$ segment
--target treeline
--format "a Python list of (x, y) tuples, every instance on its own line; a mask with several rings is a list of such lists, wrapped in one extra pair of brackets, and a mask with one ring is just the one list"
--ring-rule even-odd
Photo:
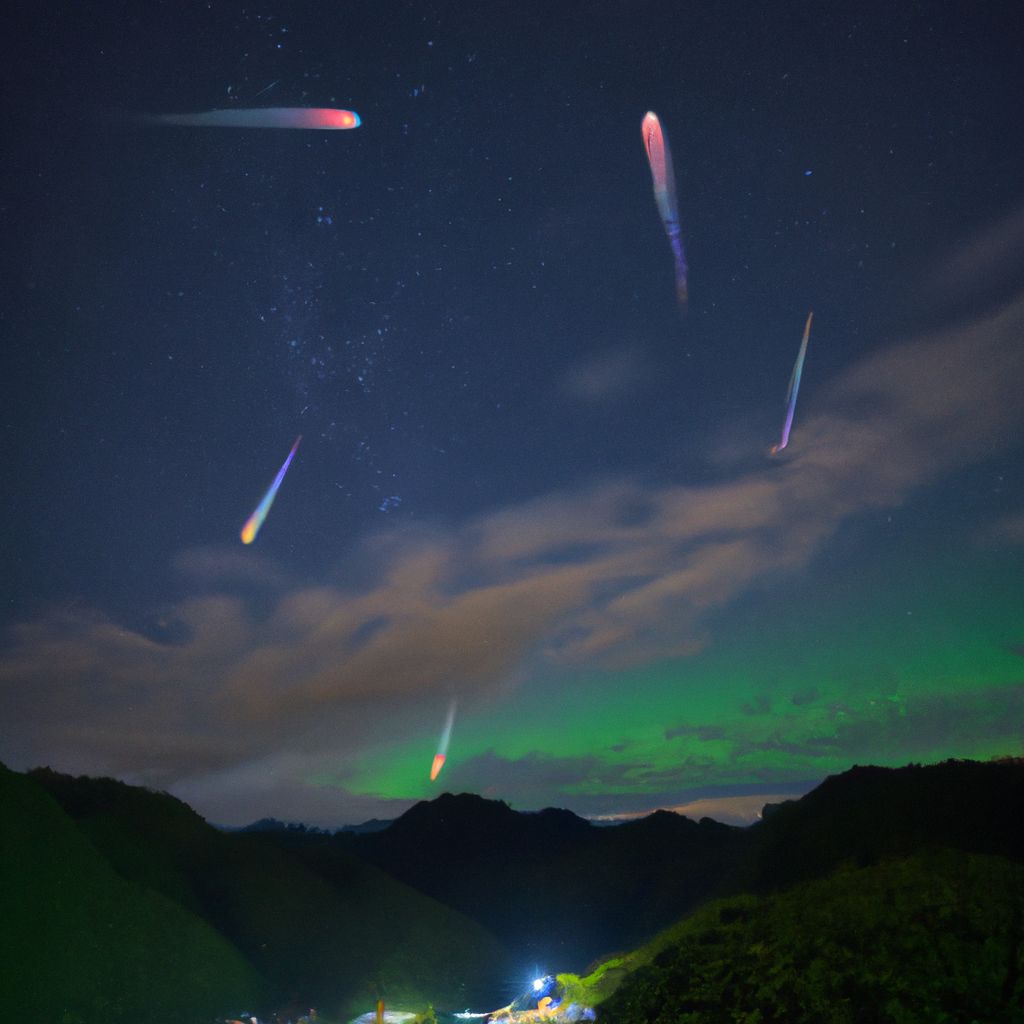
[(34, 781), (0, 767), (0, 805), (3, 813), (0, 846), (0, 1001), (5, 1019), (58, 1024), (145, 1021), (162, 1024), (209, 1020), (211, 1009), (241, 1009), (261, 1003), (267, 995), (265, 982), (247, 959), (215, 928), (171, 897), (120, 875), (60, 807)]
[(589, 977), (566, 979), (578, 998), (599, 1006), (599, 1018), (617, 1024), (813, 1024), (1020, 1024), (1024, 1017), (1024, 760), (1010, 758), (984, 763), (953, 760), (934, 765), (889, 769), (861, 766), (829, 779), (804, 798), (777, 807), (749, 832), (751, 843), (736, 865), (730, 887), (737, 895), (711, 902), (636, 951), (601, 963)]
[(802, 883), (778, 895), (736, 897), (709, 905), (659, 939), (605, 1001), (599, 1006), (599, 1018), (617, 1024), (958, 1024), (1017, 1024), (1024, 1019), (1024, 868), (1003, 858), (939, 849), (862, 868), (844, 867), (827, 879)]
[(1024, 1021), (1021, 999), (1024, 837), (1024, 763), (955, 762), (898, 769), (853, 768), (745, 830), (663, 813), (613, 828), (598, 828), (566, 811), (515, 813), (505, 804), (463, 794), (420, 803), (384, 830), (361, 835), (292, 827), (221, 833), (176, 798), (107, 779), (72, 778), (44, 769), (21, 775), (0, 769), (0, 1004), (11, 1019), (77, 1024), (198, 1023), (242, 1012), (298, 1014), (315, 1005), (326, 1020), (349, 1019), (384, 997), (390, 1007), (494, 1008), (518, 994), (525, 963), (545, 971), (575, 970), (610, 950), (637, 949), (608, 960), (590, 977), (565, 976), (567, 986), (611, 1024), (645, 1021), (965, 1022)]
[(315, 1005), (326, 1020), (346, 1019), (374, 1005), (378, 997), (422, 1006), (433, 1000), (452, 1005), (486, 998), (509, 972), (511, 959), (500, 942), (484, 928), (338, 848), (324, 872), (256, 835), (220, 833), (176, 798), (106, 779), (73, 778), (45, 770), (19, 775), (0, 767), (0, 806), (4, 825), (0, 852), (0, 1005), (10, 1018), (68, 1024), (206, 1023), (247, 1010), (267, 1017), (278, 1009), (293, 1017)]

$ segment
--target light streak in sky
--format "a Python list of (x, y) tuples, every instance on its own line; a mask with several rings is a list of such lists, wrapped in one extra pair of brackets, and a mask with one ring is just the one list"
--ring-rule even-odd
[(813, 317), (813, 310), (808, 315), (798, 355), (791, 376), (787, 393), (787, 410), (780, 442), (771, 447), (770, 454), (775, 455), (788, 445), (795, 408)]
[(281, 484), (302, 439), (301, 434), (295, 441), (287, 457), (269, 488), (257, 507), (243, 527), (240, 534), (241, 539), (244, 544), (251, 544), (255, 539), (272, 505)]
[(357, 128), (361, 123), (361, 118), (355, 111), (331, 108), (268, 107), (264, 108), (237, 108), (217, 109), (205, 112), (149, 115), (142, 115), (137, 119), (146, 123), (204, 127), (310, 129), (336, 130)]
[(453, 699), (450, 705), (446, 722), (439, 745), (438, 751), (433, 760), (430, 775), (430, 781), (436, 780), (445, 762), (446, 758), (456, 711), (457, 702)]
[(674, 255), (677, 299), (681, 309), (685, 309), (688, 300), (687, 263), (682, 243), (674, 174), (670, 149), (656, 113), (648, 112), (642, 122), (643, 140), (652, 176), (655, 200)]

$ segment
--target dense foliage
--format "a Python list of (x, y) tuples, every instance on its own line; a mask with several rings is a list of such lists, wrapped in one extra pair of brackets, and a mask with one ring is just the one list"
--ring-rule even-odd
[(801, 884), (784, 893), (766, 897), (743, 896), (712, 903), (652, 943), (650, 961), (629, 975), (600, 1009), (599, 1018), (612, 1024), (915, 1024), (1010, 1024), (1024, 1020), (1024, 868), (1002, 858), (940, 850), (860, 869), (844, 868), (828, 879)]
[[(386, 875), (322, 835), (309, 834), (299, 850), (266, 834), (223, 834), (175, 798), (108, 779), (73, 778), (44, 770), (22, 776), (4, 773), (25, 799), (19, 804), (8, 791), (2, 792), (4, 817), (13, 818), (21, 852), (0, 862), (4, 887), (19, 893), (18, 919), (39, 942), (15, 949), (16, 976), (27, 1007), (39, 1005), (51, 990), (73, 993), (102, 992), (111, 1009), (99, 1017), (106, 1023), (157, 1019), (148, 1003), (160, 994), (164, 968), (177, 970), (176, 987), (194, 990), (201, 1013), (168, 1018), (184, 1024), (249, 1008), (269, 1017), (271, 1010), (316, 1007), (330, 1019), (355, 1016), (384, 996), (390, 1005), (425, 1005), (431, 999), (462, 1007), (494, 990), (507, 973), (509, 959), (501, 944), (480, 925)], [(202, 1001), (201, 985), (191, 986), (187, 954), (215, 970), (219, 961), (181, 921), (192, 921), (242, 965), (254, 983), (245, 988), (215, 987), (224, 998)], [(121, 894), (126, 891), (152, 911), (154, 936), (134, 930), (132, 946), (109, 948), (108, 937), (132, 933), (123, 922), (125, 897), (94, 898), (89, 873), (78, 871), (76, 858), (87, 858)], [(57, 845), (54, 835), (77, 851), (55, 885), (49, 876), (33, 882)], [(141, 1014), (120, 974), (125, 971), (154, 981)], [(109, 951), (114, 965), (92, 970), (92, 947)], [(51, 921), (45, 910), (58, 892), (61, 913), (41, 932), (38, 923)], [(165, 947), (173, 947), (176, 956), (164, 956)], [(182, 996), (168, 1005), (182, 1006)]]
[(152, 889), (127, 881), (112, 868), (48, 795), (26, 778), (0, 767), (0, 801), (5, 816), (0, 841), (0, 999), (6, 1019), (67, 1024), (113, 1024), (142, 1021), (171, 1024), (205, 1021), (259, 1002), (265, 990), (261, 978), (232, 945), (205, 921)]
[(666, 811), (610, 828), (601, 828), (566, 811), (550, 809), (531, 814), (517, 813), (502, 803), (467, 794), (447, 795), (416, 805), (386, 830), (349, 839), (359, 857), (475, 920), (504, 938), (522, 961), (579, 969), (610, 950), (636, 946), (720, 890), (728, 871), (747, 848), (747, 831), (705, 819), (699, 823)]
[(679, 922), (634, 951), (609, 955), (588, 976), (558, 975), (568, 1001), (597, 1007), (607, 1024), (659, 1023), (1005, 1024), (1024, 1021), (1024, 855), (1019, 824), (1024, 814), (1024, 764), (949, 763), (902, 769), (853, 768), (746, 831), (661, 813), (617, 828), (599, 829), (565, 811), (526, 815), (478, 797), (449, 795), (416, 806), (384, 832), (356, 837), (290, 827), (225, 835), (173, 797), (106, 779), (72, 778), (43, 769), (22, 776), (0, 768), (0, 1004), (11, 1018), (69, 1024), (203, 1021), (245, 1009), (294, 1017), (315, 1005), (323, 1019), (350, 1019), (383, 998), (391, 1009), (494, 1007), (510, 997), (525, 962), (572, 969), (586, 949), (630, 950), (671, 921)]
[(1006, 758), (987, 762), (948, 760), (934, 765), (909, 765), (898, 769), (861, 765), (828, 779), (801, 799), (778, 805), (753, 831), (755, 840), (735, 882), (740, 891), (770, 891), (799, 881), (825, 876), (847, 860), (865, 867), (884, 858), (906, 856), (928, 845), (1003, 856), (1024, 863), (1024, 760)]

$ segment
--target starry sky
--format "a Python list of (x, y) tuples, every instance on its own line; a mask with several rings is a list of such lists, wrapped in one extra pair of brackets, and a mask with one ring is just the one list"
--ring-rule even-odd
[[(104, 774), (174, 792), (214, 822), (241, 823), (268, 815), (330, 826), (389, 816), (446, 790), (612, 818), (669, 806), (737, 822), (856, 763), (897, 764), (1024, 753), (1024, 154), (1019, 129), (1024, 83), (1015, 4), (704, 4), (669, 2), (155, 2), (36, 5), (22, 15), (5, 60), (0, 414), (4, 507), (0, 602), (0, 759), (13, 768)], [(361, 114), (357, 130), (328, 132), (154, 126), (138, 116), (260, 106), (343, 107)], [(639, 125), (655, 110), (671, 143), (689, 277), (689, 310), (676, 306), (671, 252), (655, 204)], [(789, 378), (809, 309), (814, 321), (789, 447), (776, 456)], [(300, 434), (303, 440), (258, 539), (245, 547), (238, 533)], [(434, 783), (428, 772), (454, 706), (448, 761)]]

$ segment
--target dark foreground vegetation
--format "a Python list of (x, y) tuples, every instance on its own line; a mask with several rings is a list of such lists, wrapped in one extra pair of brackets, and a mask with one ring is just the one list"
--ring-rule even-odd
[(481, 926), (340, 850), (324, 874), (306, 867), (300, 859), (255, 836), (220, 833), (176, 799), (105, 779), (72, 778), (44, 770), (22, 776), (0, 768), (0, 802), (4, 826), (0, 849), (0, 1002), (6, 1019), (59, 1024), (190, 1024), (251, 1010), (263, 1017), (280, 1008), (293, 1018), (313, 1006), (330, 1020), (371, 1007), (380, 994), (397, 1001), (460, 1003), (484, 998), (509, 962), (503, 946)]
[(0, 768), (0, 1002), (6, 1019), (70, 1024), (210, 1021), (248, 1009), (266, 1019), (277, 1009), (294, 1018), (314, 1005), (326, 1021), (349, 1019), (383, 998), (394, 1008), (488, 1009), (509, 1001), (531, 967), (574, 972), (601, 955), (596, 971), (560, 975), (573, 999), (597, 1006), (599, 1021), (636, 1022), (1008, 1022), (1024, 1020), (1024, 762), (956, 762), (899, 769), (857, 768), (830, 779), (802, 800), (774, 808), (762, 823), (747, 830), (660, 813), (628, 825), (599, 829), (563, 810), (519, 815), (500, 803), (463, 794), (419, 804), (381, 832), (329, 834), (297, 827), (224, 834), (173, 797), (104, 779), (72, 778), (44, 769), (22, 775)]
[(816, 1024), (981, 1022), (1010, 1024), (1024, 1019), (1024, 952), (1021, 927), (1024, 910), (1024, 868), (1000, 858), (941, 850), (885, 862), (869, 868), (843, 868), (827, 879), (800, 884), (777, 896), (742, 896), (709, 904), (656, 943), (649, 962), (629, 975), (601, 1007), (601, 1018), (620, 1024)]

